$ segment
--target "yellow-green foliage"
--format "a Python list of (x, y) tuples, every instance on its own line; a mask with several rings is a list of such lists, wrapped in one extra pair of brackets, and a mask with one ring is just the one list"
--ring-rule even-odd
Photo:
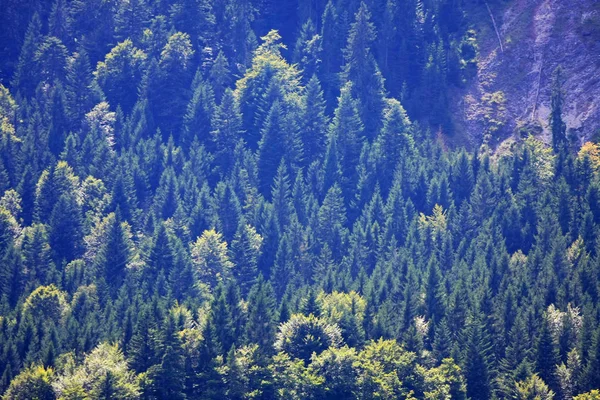
[(548, 388), (547, 384), (537, 375), (532, 375), (530, 378), (524, 381), (516, 383), (516, 394), (515, 398), (521, 400), (550, 400), (554, 399), (554, 392)]
[(141, 67), (147, 56), (143, 51), (135, 47), (130, 39), (129, 39), (117, 44), (107, 55), (104, 61), (98, 63), (96, 71), (94, 72), (97, 78), (102, 81), (108, 78), (113, 74), (119, 73), (130, 68), (136, 69)]
[(427, 216), (421, 213), (419, 218), (420, 228), (424, 231), (430, 230), (433, 236), (437, 235), (437, 233), (446, 231), (447, 225), (447, 221), (446, 214), (441, 205), (436, 204), (433, 209), (432, 215)]
[(42, 366), (31, 366), (20, 373), (11, 383), (8, 389), (2, 398), (4, 400), (53, 400), (56, 398), (52, 387), (52, 383), (54, 378), (54, 372), (52, 368), (45, 368)]
[(407, 351), (394, 340), (385, 340), (381, 339), (377, 341), (369, 343), (359, 355), (358, 360), (356, 365), (358, 370), (358, 384), (361, 389), (359, 397), (367, 398), (395, 399), (400, 398), (414, 398), (403, 384), (403, 381), (411, 379), (415, 373), (416, 363), (416, 354)]
[(235, 97), (242, 103), (252, 98), (259, 88), (265, 89), (273, 78), (280, 81), (286, 101), (301, 105), (301, 99), (300, 73), (295, 65), (290, 65), (281, 55), (280, 50), (287, 48), (281, 42), (281, 37), (277, 31), (272, 30), (265, 36), (261, 38), (263, 42), (255, 51), (251, 66), (243, 77), (236, 82), (236, 86)]
[(66, 297), (64, 292), (60, 291), (54, 284), (47, 286), (40, 286), (33, 291), (26, 299), (23, 308), (23, 313), (28, 313), (36, 320), (44, 320), (48, 319), (54, 321), (56, 324), (61, 318), (67, 309)]
[(590, 142), (586, 142), (581, 148), (578, 153), (578, 159), (581, 160), (588, 156), (595, 173), (598, 173), (600, 170), (600, 147), (595, 143)]
[(340, 329), (336, 324), (331, 324), (324, 319), (319, 318), (312, 315), (307, 316), (300, 314), (293, 314), (289, 320), (280, 326), (275, 344), (275, 348), (279, 351), (286, 353), (295, 358), (301, 359), (305, 361), (309, 360), (312, 354), (319, 354), (323, 351), (331, 347), (339, 347), (342, 343), (342, 337)]
[(329, 294), (322, 292), (317, 297), (322, 317), (328, 320), (329, 322), (339, 324), (346, 315), (355, 314), (358, 323), (362, 324), (366, 306), (366, 301), (357, 293), (353, 291), (346, 293), (335, 291)]
[(134, 400), (140, 398), (140, 390), (138, 377), (130, 370), (122, 353), (117, 346), (106, 343), (102, 343), (91, 352), (80, 365), (75, 365), (72, 359), (65, 362), (63, 366), (64, 372), (53, 385), (59, 400), (68, 400), (81, 399), (80, 395), (85, 392), (86, 396), (82, 399), (92, 399), (99, 398), (103, 385), (107, 384), (106, 379), (111, 379), (110, 383), (115, 394), (115, 398), (126, 400)]
[(229, 260), (227, 244), (223, 239), (222, 234), (217, 232), (213, 229), (204, 232), (191, 247), (191, 252), (192, 260), (197, 270), (197, 273), (201, 283), (214, 287), (220, 282), (229, 277), (232, 273), (233, 263)]
[(529, 136), (524, 143), (525, 148), (529, 151), (531, 157), (530, 162), (538, 180), (542, 183), (546, 183), (550, 181), (554, 175), (554, 168), (553, 168), (555, 156), (551, 148), (539, 140), (532, 136)]
[(291, 358), (287, 353), (280, 353), (273, 357), (273, 360), (269, 367), (277, 392), (277, 398), (295, 400), (313, 399), (317, 397), (318, 389), (324, 382), (324, 378), (315, 374), (314, 372), (305, 367), (304, 362), (301, 360)]
[(345, 346), (337, 348), (332, 347), (312, 357), (310, 364), (306, 365), (300, 360), (294, 360), (289, 354), (282, 352), (275, 356), (269, 368), (273, 376), (273, 382), (279, 395), (295, 399), (331, 398), (350, 399), (416, 399), (445, 400), (449, 399), (462, 400), (466, 399), (466, 386), (461, 370), (452, 359), (446, 359), (437, 367), (427, 368), (418, 364), (415, 353), (406, 350), (394, 340), (380, 340), (368, 343), (361, 351)]
[(0, 140), (3, 141), (9, 140), (19, 142), (21, 141), (15, 135), (15, 128), (13, 124), (17, 107), (16, 103), (10, 94), (9, 90), (0, 83)]
[(592, 390), (592, 391), (585, 393), (579, 395), (574, 397), (574, 400), (600, 400), (600, 390)]
[(194, 53), (190, 37), (187, 33), (177, 32), (169, 38), (167, 43), (161, 53), (160, 66), (164, 68), (177, 69), (177, 68), (186, 69)]
[(422, 372), (424, 376), (424, 380), (426, 388), (424, 393), (425, 399), (434, 400), (440, 400), (453, 399), (457, 400), (465, 398), (466, 388), (466, 384), (460, 367), (452, 359), (448, 358), (443, 360), (440, 366), (427, 370), (426, 369)]
[(483, 113), (483, 118), (486, 125), (486, 134), (491, 135), (503, 127), (506, 122), (506, 99), (504, 93), (501, 91), (497, 91), (492, 93), (485, 93), (482, 95)]

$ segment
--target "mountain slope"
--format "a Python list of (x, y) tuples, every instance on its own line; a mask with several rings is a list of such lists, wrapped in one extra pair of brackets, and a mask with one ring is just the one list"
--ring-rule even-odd
[[(454, 122), (473, 144), (479, 144), (489, 132), (493, 138), (491, 145), (521, 132), (530, 132), (541, 135), (545, 141), (549, 141), (548, 119), (550, 112), (551, 85), (553, 72), (559, 64), (563, 68), (565, 100), (563, 115), (568, 132), (579, 145), (594, 136), (600, 121), (600, 28), (600, 3), (593, 0), (564, 1), (558, 0), (515, 0), (499, 6), (491, 4), (488, 15), (478, 14), (477, 30), (479, 46), (479, 54), (477, 78), (472, 80), (466, 88), (453, 92)], [(494, 30), (491, 15), (495, 20), (498, 31)]]

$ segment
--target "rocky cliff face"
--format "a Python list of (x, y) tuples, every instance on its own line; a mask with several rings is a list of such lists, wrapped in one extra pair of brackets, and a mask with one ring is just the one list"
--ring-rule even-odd
[(478, 26), (479, 51), (477, 76), (464, 88), (453, 93), (455, 122), (459, 132), (463, 132), (470, 143), (476, 146), (486, 141), (493, 147), (508, 138), (516, 138), (531, 132), (548, 141), (550, 137), (548, 126), (553, 71), (558, 65), (562, 65), (565, 79), (563, 87), (566, 95), (563, 115), (568, 131), (576, 142), (581, 143), (591, 138), (600, 131), (600, 0), (512, 0), (501, 5), (493, 4), (484, 7), (487, 15)]

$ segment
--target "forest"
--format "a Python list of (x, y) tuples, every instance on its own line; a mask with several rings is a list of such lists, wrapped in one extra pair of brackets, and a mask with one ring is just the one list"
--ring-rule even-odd
[(600, 146), (592, 141), (581, 145), (567, 130), (562, 116), (564, 72), (554, 71), (548, 141), (525, 125), (510, 148), (495, 149), (493, 120), (482, 144), (462, 146), (450, 115), (451, 92), (475, 77), (478, 59), (478, 19), (504, 0), (0, 0), (0, 394), (4, 400), (386, 399), (445, 399), (600, 400)]

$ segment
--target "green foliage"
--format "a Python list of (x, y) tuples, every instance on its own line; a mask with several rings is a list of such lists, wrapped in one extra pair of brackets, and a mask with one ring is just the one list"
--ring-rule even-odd
[(275, 348), (288, 354), (292, 357), (300, 359), (306, 362), (310, 359), (313, 353), (318, 354), (330, 347), (339, 347), (342, 342), (341, 332), (335, 324), (329, 324), (324, 320), (312, 315), (306, 316), (299, 314), (291, 315), (291, 319), (280, 326), (275, 344)]
[(516, 398), (524, 400), (529, 399), (551, 400), (554, 399), (554, 394), (543, 381), (537, 375), (533, 375), (526, 381), (517, 383), (516, 386), (517, 391)]
[(118, 104), (127, 112), (131, 110), (137, 97), (137, 85), (140, 83), (142, 75), (142, 66), (146, 61), (147, 55), (141, 50), (135, 47), (132, 41), (127, 39), (114, 47), (106, 57), (104, 61), (98, 63), (96, 70), (94, 73), (98, 83), (106, 95), (109, 102), (115, 106)]
[(36, 319), (48, 319), (56, 323), (59, 322), (66, 310), (67, 306), (65, 297), (65, 293), (60, 291), (56, 286), (51, 285), (49, 286), (41, 286), (34, 290), (27, 298), (23, 306), (23, 312), (30, 315)]
[(227, 243), (223, 241), (222, 235), (214, 230), (204, 231), (201, 237), (198, 238), (196, 242), (192, 244), (191, 253), (192, 260), (197, 270), (198, 277), (201, 283), (213, 288), (220, 282), (226, 281), (231, 276), (233, 265), (229, 259), (227, 247)]
[(59, 376), (53, 385), (58, 399), (68, 400), (73, 399), (80, 399), (82, 394), (91, 398), (106, 399), (115, 398), (135, 400), (140, 398), (140, 388), (137, 376), (130, 370), (122, 353), (116, 345), (102, 343), (86, 356), (81, 364), (76, 364), (72, 358), (64, 360), (64, 373)]
[(47, 369), (42, 366), (33, 366), (21, 372), (12, 382), (10, 386), (4, 395), (2, 399), (11, 400), (29, 400), (33, 399), (42, 400), (53, 400), (57, 398), (53, 390), (52, 385), (54, 378), (54, 371), (50, 368)]
[[(264, 0), (60, 0), (52, 1), (4, 1), (0, 18), (0, 179), (0, 391), (6, 398), (111, 399), (424, 399), (595, 398), (600, 382), (599, 280), (600, 152), (596, 143), (579, 144), (567, 137), (563, 118), (566, 94), (560, 69), (555, 74), (550, 107), (551, 147), (538, 137), (522, 135), (496, 150), (487, 136), (479, 151), (451, 146), (462, 133), (450, 111), (458, 89), (476, 77), (479, 48), (479, 15), (489, 16), (484, 2), (436, 0), (303, 2)], [(499, 88), (484, 96), (484, 132), (488, 137), (504, 125), (510, 105)]]

